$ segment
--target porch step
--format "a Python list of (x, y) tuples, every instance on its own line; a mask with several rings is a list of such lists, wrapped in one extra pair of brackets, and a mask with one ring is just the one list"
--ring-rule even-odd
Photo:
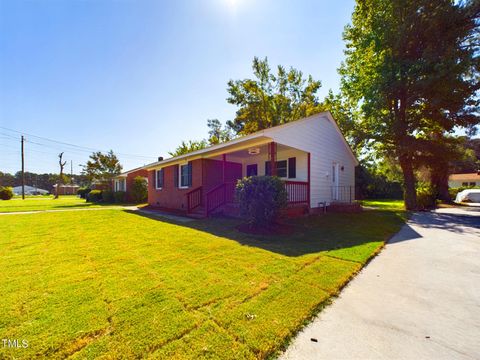
[(201, 219), (206, 217), (205, 214), (205, 208), (203, 206), (195, 208), (192, 212), (186, 214), (188, 215), (186, 216), (197, 219)]

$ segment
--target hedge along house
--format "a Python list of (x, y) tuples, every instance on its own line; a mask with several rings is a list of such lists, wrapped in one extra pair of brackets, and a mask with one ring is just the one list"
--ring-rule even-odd
[(114, 192), (121, 191), (125, 191), (125, 201), (130, 202), (134, 201), (132, 195), (132, 191), (134, 180), (137, 176), (143, 177), (148, 181), (148, 171), (142, 167), (136, 168), (122, 173), (113, 178), (113, 183), (112, 187)]
[(153, 163), (144, 167), (149, 173), (148, 204), (153, 207), (175, 210), (198, 216), (208, 216), (234, 202), (235, 182), (242, 177), (260, 175), (277, 176), (284, 180), (288, 196), (289, 207), (303, 207), (308, 210), (330, 205), (337, 202), (352, 202), (354, 198), (354, 172), (358, 162), (330, 113), (324, 112), (310, 117), (264, 130), (220, 144), (179, 156)]

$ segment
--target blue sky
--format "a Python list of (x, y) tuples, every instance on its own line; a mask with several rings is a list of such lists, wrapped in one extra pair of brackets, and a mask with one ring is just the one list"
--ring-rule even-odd
[[(336, 71), (343, 58), (342, 30), (350, 19), (355, 1), (307, 0), (303, 1), (285, 0), (109, 1), (46, 0), (42, 1), (0, 0), (0, 127), (80, 146), (73, 147), (26, 135), (26, 170), (36, 172), (58, 172), (57, 154), (64, 150), (67, 162), (73, 161), (74, 172), (79, 172), (79, 165), (87, 160), (90, 149), (117, 151), (125, 169), (141, 166), (172, 150), (184, 139), (200, 139), (207, 136), (206, 119), (217, 118), (223, 122), (234, 117), (236, 108), (226, 102), (228, 80), (251, 77), (251, 63), (254, 56), (267, 57), (271, 65), (292, 66), (322, 81), (321, 98), (331, 88), (338, 89), (339, 77)], [(20, 169), (19, 134), (0, 128), (0, 171), (13, 173)]]

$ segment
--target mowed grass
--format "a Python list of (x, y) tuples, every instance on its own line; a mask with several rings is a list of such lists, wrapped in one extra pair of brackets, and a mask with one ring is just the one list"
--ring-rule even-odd
[(196, 359), (255, 359), (273, 356), (316, 313), (320, 310), (404, 222), (404, 212), (372, 210), (357, 214), (330, 214), (299, 219), (292, 222), (297, 229), (294, 236), (254, 237), (234, 230), (238, 220), (220, 219), (203, 220), (180, 225), (121, 210), (105, 210), (11, 215), (0, 218), (0, 339), (27, 339), (29, 348), (15, 349), (0, 347), (0, 358), (64, 358), (70, 356), (74, 359), (107, 358)]
[(375, 208), (387, 210), (398, 211), (402, 211), (405, 209), (404, 202), (403, 200), (393, 199), (372, 199), (370, 200), (362, 200), (361, 202), (363, 206), (373, 207)]
[(84, 200), (74, 195), (65, 195), (55, 199), (51, 196), (26, 197), (24, 200), (20, 197), (15, 197), (9, 200), (0, 200), (0, 213), (5, 212), (39, 211), (52, 210), (84, 208), (93, 208), (103, 206), (99, 204), (88, 203)]

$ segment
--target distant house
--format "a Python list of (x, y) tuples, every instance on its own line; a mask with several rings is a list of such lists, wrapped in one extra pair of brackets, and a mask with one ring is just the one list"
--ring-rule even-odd
[(201, 214), (207, 216), (234, 201), (234, 192), (236, 180), (246, 176), (262, 175), (279, 177), (284, 180), (290, 207), (303, 206), (310, 210), (334, 203), (353, 202), (355, 195), (355, 168), (358, 162), (332, 116), (328, 111), (303, 119), (264, 130), (220, 144), (179, 156), (149, 164), (142, 168), (148, 170), (148, 203), (152, 206), (184, 212), (188, 214)]
[(460, 187), (475, 186), (480, 186), (480, 171), (474, 173), (455, 174), (451, 174), (448, 181), (449, 187), (454, 188)]
[[(25, 194), (28, 195), (44, 195), (49, 194), (49, 191), (32, 186), (25, 185)], [(17, 187), (13, 187), (13, 193), (16, 195), (22, 195), (22, 186), (15, 186)]]
[(126, 201), (133, 201), (131, 189), (132, 190), (134, 179), (139, 176), (144, 178), (148, 183), (148, 171), (142, 167), (136, 168), (125, 172), (120, 174), (113, 178), (113, 191), (124, 191), (126, 194)]
[[(61, 184), (59, 188), (59, 190), (58, 194), (61, 195), (76, 195), (79, 188), (79, 186), (78, 185), (62, 184)], [(52, 187), (52, 193), (55, 194), (56, 194), (57, 183)]]

